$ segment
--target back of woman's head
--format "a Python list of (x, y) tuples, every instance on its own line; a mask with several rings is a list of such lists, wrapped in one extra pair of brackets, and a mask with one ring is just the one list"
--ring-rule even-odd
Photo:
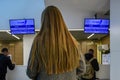
[(58, 32), (64, 32), (64, 30), (67, 30), (65, 23), (61, 14), (61, 13), (57, 7), (53, 6), (48, 6), (43, 12), (42, 14), (41, 23), (42, 24), (40, 34), (44, 33), (45, 32), (50, 32), (48, 33), (52, 32), (56, 33), (56, 32), (60, 33)]
[(71, 71), (77, 67), (79, 63), (79, 57), (78, 44), (76, 40), (74, 39), (70, 33), (67, 28), (60, 12), (59, 9), (54, 6), (48, 6), (43, 12), (41, 22), (42, 22), (41, 26), (41, 30), (40, 31), (36, 37), (34, 41), (35, 44), (37, 41), (37, 45), (39, 46), (38, 50), (39, 50), (38, 54), (35, 54), (40, 58), (38, 58), (41, 63), (39, 67), (39, 69), (41, 65), (45, 65), (44, 66), (48, 74), (52, 74), (54, 73), (56, 74), (65, 72), (70, 71)]

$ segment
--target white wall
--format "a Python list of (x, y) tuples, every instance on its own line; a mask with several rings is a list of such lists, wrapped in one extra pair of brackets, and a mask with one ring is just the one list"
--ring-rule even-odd
[(26, 68), (28, 67), (25, 66), (17, 65), (13, 71), (12, 69), (12, 71), (8, 69), (7, 75), (6, 76), (6, 80), (32, 80), (30, 79), (29, 78), (26, 74)]
[(110, 44), (111, 54), (111, 66), (110, 70), (112, 71), (110, 71), (111, 77), (110, 75), (111, 79), (112, 80), (120, 80), (120, 61), (119, 63), (120, 55), (120, 12), (119, 7), (120, 9), (120, 3), (119, 5), (120, 1), (120, 0), (111, 0), (110, 17), (111, 22), (110, 26), (111, 24), (110, 29), (110, 38), (111, 46)]
[(31, 47), (33, 40), (35, 36), (36, 35), (24, 35), (23, 38), (23, 65), (27, 65), (28, 60)]

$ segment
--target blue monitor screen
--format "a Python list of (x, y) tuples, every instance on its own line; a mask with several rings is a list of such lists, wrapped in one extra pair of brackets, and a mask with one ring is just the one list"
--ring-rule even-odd
[(11, 34), (34, 34), (35, 32), (34, 19), (11, 19), (10, 21), (9, 19), (10, 27)]
[(109, 33), (109, 27), (110, 21), (107, 19), (99, 19), (89, 18), (85, 18), (84, 23), (84, 32), (87, 33), (100, 33), (105, 34)]

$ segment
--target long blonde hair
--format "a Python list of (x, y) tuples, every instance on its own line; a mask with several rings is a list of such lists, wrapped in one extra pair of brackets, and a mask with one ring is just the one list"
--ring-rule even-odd
[(45, 69), (48, 74), (57, 74), (66, 72), (74, 70), (79, 65), (80, 55), (78, 48), (78, 43), (72, 36), (68, 30), (61, 14), (59, 10), (59, 9), (54, 6), (48, 6), (43, 12), (41, 22), (42, 22), (41, 27), (41, 28), (40, 32), (39, 32), (34, 40), (32, 49), (31, 50), (32, 56), (31, 54), (32, 58), (30, 61), (32, 62), (36, 59), (35, 57), (36, 55), (39, 62), (39, 71), (42, 65)]

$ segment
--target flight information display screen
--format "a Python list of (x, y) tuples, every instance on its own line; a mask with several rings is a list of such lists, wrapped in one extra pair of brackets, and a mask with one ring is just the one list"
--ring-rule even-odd
[(100, 33), (105, 34), (109, 33), (109, 27), (110, 21), (107, 19), (99, 19), (89, 18), (85, 18), (84, 23), (84, 32), (87, 33)]
[(11, 19), (10, 21), (9, 19), (10, 26), (10, 30), (11, 34), (34, 34), (35, 32), (35, 30), (34, 19)]

